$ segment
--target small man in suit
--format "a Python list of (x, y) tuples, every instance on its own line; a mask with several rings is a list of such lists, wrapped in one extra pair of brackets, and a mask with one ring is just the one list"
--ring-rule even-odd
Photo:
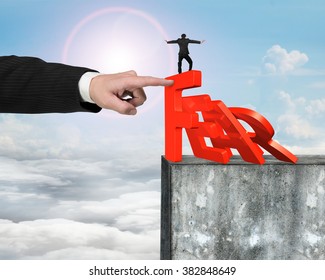
[(168, 43), (166, 44), (177, 44), (179, 45), (178, 62), (178, 73), (182, 73), (182, 60), (184, 59), (188, 62), (189, 66), (189, 71), (192, 70), (193, 62), (190, 56), (189, 55), (189, 51), (188, 46), (190, 43), (201, 44), (205, 42), (205, 40), (200, 41), (196, 40), (192, 40), (188, 38), (186, 38), (186, 34), (182, 34), (181, 37), (176, 40), (172, 40), (170, 41), (164, 40)]

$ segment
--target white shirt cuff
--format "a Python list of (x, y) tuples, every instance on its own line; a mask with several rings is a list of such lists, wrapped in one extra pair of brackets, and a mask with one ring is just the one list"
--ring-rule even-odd
[(81, 77), (78, 84), (81, 97), (84, 102), (87, 102), (95, 104), (95, 103), (91, 98), (89, 88), (90, 90), (90, 85), (92, 78), (102, 74), (95, 72), (85, 72)]

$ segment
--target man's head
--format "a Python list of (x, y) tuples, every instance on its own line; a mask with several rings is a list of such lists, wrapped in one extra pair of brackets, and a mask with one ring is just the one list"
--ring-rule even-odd
[(182, 34), (181, 37), (181, 38), (185, 39), (183, 38), (186, 38), (186, 34)]

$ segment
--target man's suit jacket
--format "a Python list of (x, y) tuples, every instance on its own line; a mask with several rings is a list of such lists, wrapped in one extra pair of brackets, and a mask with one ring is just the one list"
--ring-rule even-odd
[(84, 112), (99, 112), (101, 108), (94, 104), (82, 102), (78, 86), (79, 80), (84, 73), (93, 70), (81, 67), (77, 67), (56, 63), (48, 63), (40, 59), (31, 57), (4, 56), (0, 56), (0, 113), (57, 113)]
[(177, 43), (179, 46), (179, 55), (188, 55), (189, 53), (188, 45), (191, 43), (200, 44), (201, 42), (197, 40), (194, 40), (186, 38), (179, 38), (176, 40), (167, 41), (168, 44), (172, 44)]

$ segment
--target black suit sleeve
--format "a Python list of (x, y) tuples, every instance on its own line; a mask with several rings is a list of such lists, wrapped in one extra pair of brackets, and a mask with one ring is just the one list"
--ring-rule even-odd
[(189, 43), (201, 44), (201, 41), (195, 40), (191, 40), (190, 38)]
[(4, 56), (0, 57), (0, 113), (60, 113), (83, 112), (98, 112), (102, 109), (93, 103), (82, 102), (78, 86), (81, 76), (86, 72), (95, 70), (81, 67), (76, 67), (58, 63), (48, 63), (40, 59), (31, 57)]

